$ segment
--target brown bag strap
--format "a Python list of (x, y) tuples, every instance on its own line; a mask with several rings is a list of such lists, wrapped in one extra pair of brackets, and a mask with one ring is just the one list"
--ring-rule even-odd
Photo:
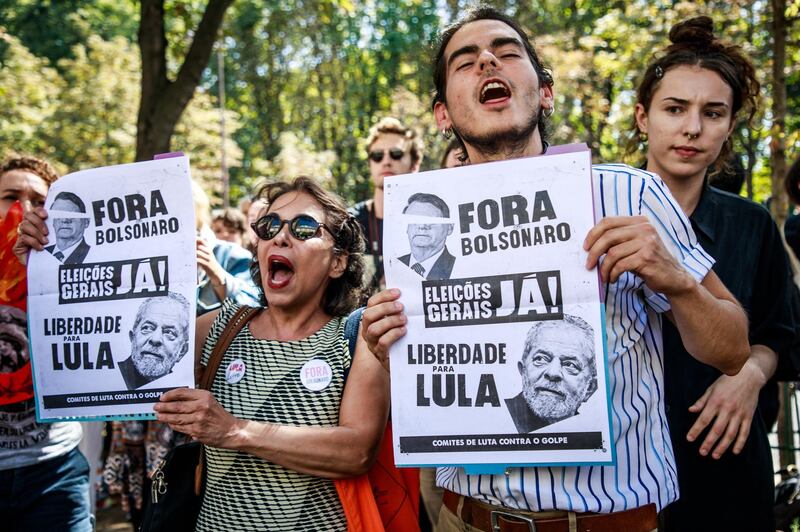
[[(202, 369), (202, 371), (198, 388), (201, 389), (210, 390), (213, 381), (220, 364), (225, 353), (235, 337), (241, 330), (261, 309), (253, 307), (242, 306), (234, 314), (228, 322), (216, 343), (209, 358), (208, 365)], [(198, 497), (202, 494), (203, 488), (204, 459), (205, 457), (204, 446), (202, 446), (199, 454), (197, 466), (195, 468), (195, 493)]]
[(231, 318), (214, 346), (206, 367), (203, 369), (198, 388), (208, 390), (210, 389), (219, 366), (226, 351), (235, 337), (241, 330), (261, 309), (253, 307), (241, 306)]

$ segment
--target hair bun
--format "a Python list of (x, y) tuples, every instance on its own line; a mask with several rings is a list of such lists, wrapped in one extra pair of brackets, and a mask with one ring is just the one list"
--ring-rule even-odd
[(681, 22), (673, 26), (669, 33), (669, 38), (672, 43), (677, 44), (683, 44), (699, 46), (707, 46), (712, 44), (716, 39), (713, 32), (713, 20), (707, 16), (697, 16)]

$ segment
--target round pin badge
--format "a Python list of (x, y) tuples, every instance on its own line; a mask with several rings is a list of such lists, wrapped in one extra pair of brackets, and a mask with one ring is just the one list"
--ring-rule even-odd
[(227, 383), (230, 384), (235, 384), (241, 381), (244, 376), (246, 367), (244, 362), (240, 359), (236, 359), (227, 366), (225, 374)]
[(330, 366), (326, 361), (318, 359), (312, 359), (304, 364), (300, 371), (300, 378), (303, 385), (310, 391), (319, 391), (324, 389), (329, 385), (332, 380), (332, 371)]

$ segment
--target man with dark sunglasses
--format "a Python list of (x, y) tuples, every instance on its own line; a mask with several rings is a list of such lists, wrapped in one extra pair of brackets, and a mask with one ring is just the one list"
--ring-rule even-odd
[(367, 142), (367, 155), (374, 191), (372, 198), (356, 204), (351, 211), (361, 225), (366, 238), (367, 248), (367, 273), (370, 277), (367, 284), (367, 295), (371, 295), (385, 285), (384, 278), (382, 241), (383, 227), (383, 199), (384, 179), (388, 176), (418, 172), (423, 157), (424, 145), (417, 132), (401, 123), (398, 119), (391, 117), (384, 117), (372, 127)]

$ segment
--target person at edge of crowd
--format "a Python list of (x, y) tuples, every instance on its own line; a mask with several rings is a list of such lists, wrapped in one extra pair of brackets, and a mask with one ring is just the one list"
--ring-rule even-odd
[(452, 138), (448, 143), (440, 163), (440, 168), (451, 168), (463, 165), (464, 163), (461, 159), (463, 155), (460, 142), (457, 138)]
[[(308, 177), (299, 177), (290, 183), (280, 182), (267, 185), (262, 191), (269, 207), (255, 224), (259, 240), (252, 273), (260, 292), (259, 313), (240, 331), (225, 354), (210, 390), (179, 388), (165, 393), (155, 408), (159, 421), (205, 444), (206, 484), (196, 530), (348, 530), (344, 512), (332, 479), (364, 474), (372, 463), (388, 417), (389, 399), (389, 377), (359, 336), (355, 352), (351, 354), (345, 335), (345, 320), (359, 300), (363, 284), (363, 237), (356, 221), (348, 213), (342, 200)], [(241, 304), (228, 298), (221, 309), (197, 318), (196, 365), (206, 364), (216, 341)], [(26, 217), (21, 238), (28, 245), (40, 250), (45, 243), (43, 218), (47, 215), (42, 208)], [(223, 370), (233, 363), (247, 369), (234, 380)], [(308, 381), (307, 374), (330, 376), (328, 382)]]
[(214, 233), (217, 240), (229, 242), (246, 249), (249, 242), (247, 232), (247, 217), (237, 209), (231, 208), (212, 210), (212, 217), (211, 228)]
[[(89, 532), (93, 527), (90, 503), (89, 464), (78, 448), (82, 433), (79, 422), (36, 423), (26, 324), (26, 313), (14, 307), (3, 305), (0, 309), (0, 429), (0, 514), (3, 520), (2, 528), (11, 532), (22, 532), (34, 530), (54, 530), (74, 532)], [(42, 159), (24, 156), (9, 158), (0, 165), (0, 219), (5, 218), (14, 202), (20, 201), (25, 211), (43, 206), (49, 187), (59, 178), (54, 168)]]
[(384, 117), (371, 128), (367, 142), (367, 154), (373, 189), (373, 197), (356, 204), (349, 211), (358, 220), (366, 237), (367, 271), (367, 284), (366, 297), (385, 287), (383, 260), (383, 253), (384, 181), (386, 177), (418, 172), (424, 155), (424, 144), (417, 132), (394, 117)]
[(758, 410), (759, 392), (778, 368), (779, 353), (783, 358), (790, 379), (797, 379), (787, 352), (795, 334), (792, 281), (787, 257), (778, 229), (765, 208), (741, 197), (708, 186), (707, 177), (726, 163), (732, 148), (731, 136), (740, 115), (749, 121), (755, 113), (760, 86), (753, 65), (738, 46), (716, 39), (711, 18), (702, 15), (676, 24), (669, 32), (670, 45), (650, 63), (638, 88), (633, 140), (646, 143), (646, 169), (659, 175), (689, 219), (701, 245), (715, 260), (713, 270), (746, 310), (749, 320), (750, 356), (739, 374), (732, 377), (690, 356), (674, 323), (664, 322), (665, 394), (668, 420), (677, 467), (680, 498), (662, 511), (663, 528), (668, 531), (701, 530), (776, 530), (773, 513), (774, 481), (768, 432)]
[(800, 261), (800, 158), (792, 164), (787, 174), (784, 182), (786, 193), (794, 206), (784, 224), (784, 234), (788, 245), (794, 254), (796, 259)]
[[(678, 498), (678, 484), (664, 409), (662, 360), (661, 313), (675, 322), (690, 353), (703, 362), (735, 376), (749, 356), (746, 314), (711, 269), (714, 261), (703, 251), (685, 217), (659, 177), (648, 172), (617, 164), (593, 166), (594, 201), (598, 223), (585, 237), (586, 268), (598, 267), (604, 284), (612, 429), (617, 462), (615, 466), (511, 467), (503, 474), (468, 475), (461, 467), (443, 467), (437, 471), (437, 484), (445, 489), (438, 530), (492, 530), (494, 520), (499, 531), (530, 529), (523, 519), (546, 520), (553, 529), (651, 531), (657, 528), (657, 512)], [(545, 115), (553, 113), (553, 81), (520, 25), (494, 8), (483, 7), (471, 11), (443, 31), (434, 60), (434, 115), (445, 136), (454, 133), (462, 140), (470, 164), (543, 154), (547, 148)], [(363, 330), (371, 351), (388, 367), (388, 346), (405, 333), (406, 321), (396, 288), (373, 295), (364, 314)], [(603, 201), (617, 194), (631, 198), (630, 202)]]

